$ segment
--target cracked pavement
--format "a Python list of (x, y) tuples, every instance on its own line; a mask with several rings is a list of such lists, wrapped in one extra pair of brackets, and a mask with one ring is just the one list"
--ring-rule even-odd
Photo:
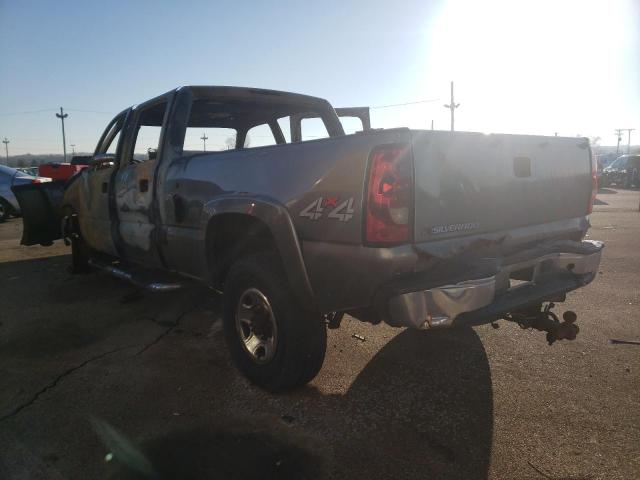
[(474, 330), (419, 332), (363, 324), (347, 317), (339, 330), (330, 330), (327, 357), (320, 375), (306, 388), (283, 395), (271, 395), (249, 385), (231, 365), (220, 330), (218, 295), (200, 288), (161, 294), (138, 293), (132, 286), (102, 274), (68, 275), (69, 251), (61, 244), (48, 248), (19, 246), (20, 219), (0, 225), (0, 479), (160, 478), (294, 478), (627, 479), (640, 477), (640, 346), (633, 343), (613, 343), (609, 340), (640, 341), (640, 234), (639, 191), (601, 190), (590, 236), (607, 243), (600, 275), (591, 286), (574, 293), (558, 310), (575, 309), (581, 331), (576, 341), (547, 346), (543, 335), (502, 322), (498, 331), (486, 326)]

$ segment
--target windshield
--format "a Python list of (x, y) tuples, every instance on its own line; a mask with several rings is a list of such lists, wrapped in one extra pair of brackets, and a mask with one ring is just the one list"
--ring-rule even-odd
[(616, 159), (609, 167), (609, 168), (614, 169), (621, 169), (626, 167), (629, 159), (629, 157), (624, 156)]

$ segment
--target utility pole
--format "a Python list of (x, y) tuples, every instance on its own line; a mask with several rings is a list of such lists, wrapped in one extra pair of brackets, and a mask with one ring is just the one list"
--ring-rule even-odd
[(72, 149), (72, 155), (75, 155), (75, 144), (70, 144), (70, 145)]
[(7, 165), (8, 167), (9, 162), (8, 145), (11, 142), (5, 137), (2, 142), (3, 143), (5, 144), (5, 149)]
[(454, 110), (460, 106), (459, 102), (457, 105), (454, 101), (454, 83), (455, 82), (451, 81), (450, 86), (451, 91), (450, 94), (450, 104), (445, 104), (444, 107), (448, 109), (450, 109), (451, 117), (451, 130), (453, 133), (454, 129)]
[(630, 146), (631, 140), (630, 142), (631, 135), (631, 131), (636, 130), (634, 129), (626, 129), (628, 133), (628, 139), (627, 154), (630, 154)]
[(206, 135), (206, 133), (203, 133), (203, 136), (199, 138), (203, 141), (203, 151), (207, 152), (206, 151), (206, 140), (209, 138)]
[(617, 129), (615, 130), (617, 137), (617, 143), (616, 154), (616, 158), (619, 154), (619, 146), (620, 146), (622, 131), (625, 129)]
[(434, 121), (432, 118), (431, 123), (431, 129), (433, 132), (434, 128)]
[(62, 129), (63, 145), (64, 159), (65, 164), (66, 162), (66, 143), (65, 134), (64, 123), (64, 119), (68, 117), (68, 114), (64, 114), (63, 109), (64, 108), (60, 107), (60, 114), (56, 113), (56, 117), (61, 119)]

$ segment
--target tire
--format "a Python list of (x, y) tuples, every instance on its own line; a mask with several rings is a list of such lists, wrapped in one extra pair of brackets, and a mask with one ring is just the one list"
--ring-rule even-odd
[(2, 198), (0, 198), (0, 222), (3, 222), (7, 220), (10, 216), (13, 210), (11, 206), (7, 201)]
[(83, 239), (80, 231), (76, 215), (69, 214), (69, 226), (70, 230), (69, 235), (71, 242), (72, 262), (70, 268), (71, 273), (76, 274), (80, 274), (89, 273), (93, 270), (89, 264), (90, 251), (86, 243)]
[[(286, 391), (306, 384), (316, 376), (323, 364), (326, 348), (326, 330), (323, 316), (300, 306), (292, 293), (277, 255), (270, 253), (258, 253), (241, 258), (231, 267), (225, 282), (223, 306), (223, 318), (225, 337), (234, 364), (251, 382), (264, 389), (273, 392)], [(250, 353), (250, 348), (254, 349), (254, 354)]]
[(88, 262), (89, 260), (89, 251), (84, 241), (80, 238), (73, 238), (71, 241), (71, 248), (72, 256), (71, 273), (78, 274), (90, 273), (92, 269)]

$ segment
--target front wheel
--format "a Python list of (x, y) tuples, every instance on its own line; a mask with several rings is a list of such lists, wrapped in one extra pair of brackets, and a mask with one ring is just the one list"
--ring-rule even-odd
[(78, 218), (76, 214), (69, 213), (65, 218), (63, 225), (64, 235), (71, 242), (72, 262), (70, 268), (71, 273), (77, 274), (88, 273), (92, 270), (89, 264), (90, 252), (88, 246), (82, 237), (79, 225)]
[(242, 258), (233, 265), (225, 281), (223, 316), (225, 336), (233, 360), (238, 369), (253, 383), (269, 391), (284, 391), (306, 384), (315, 377), (322, 365), (326, 349), (326, 331), (323, 317), (318, 313), (302, 307), (292, 293), (278, 257), (270, 253), (260, 253)]

